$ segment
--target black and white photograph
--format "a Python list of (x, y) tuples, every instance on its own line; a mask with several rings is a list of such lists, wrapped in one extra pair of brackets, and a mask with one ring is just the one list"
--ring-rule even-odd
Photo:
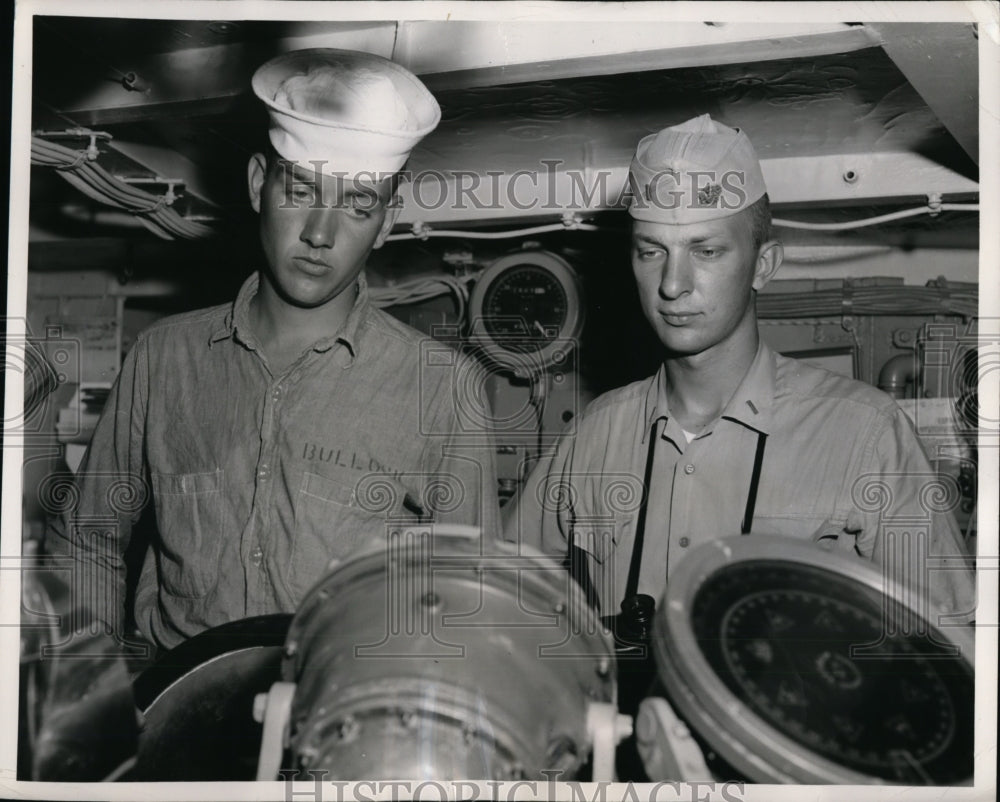
[(1000, 329), (997, 228), (1000, 125), (1000, 12), (996, 3), (410, 3), (17, 0), (13, 24), (0, 593), (0, 788), (24, 799), (401, 800), (764, 800), (809, 799), (995, 799)]

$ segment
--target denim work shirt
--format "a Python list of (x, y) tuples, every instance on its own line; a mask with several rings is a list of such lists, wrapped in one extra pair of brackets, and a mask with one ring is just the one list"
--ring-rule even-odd
[(256, 273), (245, 282), (235, 303), (166, 318), (142, 333), (125, 359), (77, 478), (79, 502), (50, 527), (49, 550), (73, 555), (86, 580), (87, 607), (113, 628), (122, 620), (125, 581), (123, 557), (133, 525), (147, 500), (154, 504), (158, 532), (145, 557), (136, 592), (135, 616), (141, 632), (160, 646), (170, 647), (206, 628), (244, 617), (293, 610), (331, 561), (378, 543), (393, 522), (434, 521), (482, 526), (486, 537), (497, 537), (499, 526), (493, 443), (486, 427), (490, 417), (478, 393), (460, 393), (476, 383), (479, 367), (446, 344), (425, 337), (372, 306), (363, 275), (355, 305), (340, 333), (311, 345), (282, 375), (272, 375), (248, 321), (249, 302), (259, 287)]
[[(929, 578), (930, 595), (945, 612), (970, 618), (976, 600), (964, 543), (952, 514), (941, 501), (940, 480), (931, 468), (908, 418), (893, 399), (875, 388), (779, 355), (761, 343), (750, 369), (721, 415), (689, 442), (667, 403), (665, 372), (602, 395), (592, 403), (555, 450), (534, 469), (517, 501), (504, 509), (505, 538), (565, 556), (570, 542), (583, 550), (604, 615), (615, 615), (625, 592), (644, 480), (650, 433), (657, 431), (638, 590), (659, 599), (669, 578), (693, 548), (721, 537), (740, 535), (760, 433), (766, 439), (751, 532), (819, 541), (885, 564), (883, 533), (890, 527), (927, 531), (926, 556), (945, 558)], [(923, 577), (910, 577), (908, 586), (928, 590)]]

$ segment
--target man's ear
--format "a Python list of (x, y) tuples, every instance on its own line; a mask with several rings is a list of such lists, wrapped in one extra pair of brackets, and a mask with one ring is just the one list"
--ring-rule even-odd
[(759, 291), (770, 282), (778, 270), (783, 260), (783, 244), (777, 240), (772, 240), (762, 244), (758, 251), (753, 282), (752, 286), (754, 290)]
[(402, 205), (398, 196), (394, 196), (386, 208), (386, 213), (372, 249), (380, 248), (383, 245), (391, 231), (399, 215)]
[(258, 152), (252, 155), (249, 161), (247, 174), (248, 180), (248, 188), (250, 203), (255, 212), (259, 213), (261, 206), (261, 195), (267, 172), (267, 160), (263, 153)]

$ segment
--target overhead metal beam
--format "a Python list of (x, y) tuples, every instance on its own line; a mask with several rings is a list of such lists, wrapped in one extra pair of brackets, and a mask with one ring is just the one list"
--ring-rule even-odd
[[(627, 39), (620, 41), (613, 24), (576, 25), (563, 23), (533, 23), (529, 29), (489, 22), (490, 37), (483, 37), (483, 23), (451, 23), (444, 29), (425, 28), (433, 23), (405, 23), (401, 27), (393, 58), (420, 75), (429, 89), (440, 91), (595, 76), (831, 55), (877, 46), (878, 39), (863, 27), (840, 24), (803, 24), (777, 25), (680, 23), (631, 26)], [(512, 28), (519, 31), (514, 37), (503, 35)], [(618, 43), (618, 49), (610, 50), (611, 43)]]
[(978, 41), (975, 28), (971, 24), (866, 23), (865, 27), (877, 34), (884, 50), (957, 142), (975, 162), (979, 161), (978, 115), (979, 111), (978, 72)]
[[(237, 98), (248, 93), (250, 79), (256, 67), (277, 53), (312, 47), (332, 47), (349, 48), (390, 56), (395, 35), (395, 22), (370, 23), (370, 25), (317, 23), (294, 34), (266, 42), (245, 42), (179, 49), (173, 51), (118, 58), (111, 64), (97, 62), (91, 54), (81, 49), (75, 68), (78, 73), (93, 73), (84, 92), (74, 90), (81, 82), (78, 75), (74, 78), (73, 90), (67, 89), (60, 71), (40, 72), (36, 77), (35, 96), (58, 112), (70, 116), (84, 126), (95, 127), (138, 121), (150, 121), (226, 113), (232, 108)], [(107, 61), (114, 59), (113, 45)]]
[(938, 194), (951, 199), (976, 197), (980, 189), (977, 182), (920, 154), (909, 152), (862, 153), (768, 159), (762, 160), (762, 168), (770, 197), (774, 204), (823, 204), (834, 205), (862, 203), (926, 201), (929, 195)]
[(814, 24), (618, 24), (535, 22), (459, 22), (382, 22), (368, 26), (320, 24), (269, 43), (245, 42), (188, 48), (121, 59), (110, 65), (118, 80), (109, 74), (109, 65), (82, 51), (75, 69), (94, 73), (86, 91), (69, 93), (60, 74), (38, 73), (36, 96), (54, 108), (90, 127), (130, 122), (227, 113), (238, 97), (248, 92), (249, 79), (256, 66), (275, 53), (306, 47), (343, 47), (388, 56), (422, 77), (430, 89), (437, 91), (579, 77), (828, 55), (877, 46), (879, 39), (864, 27), (836, 23)]

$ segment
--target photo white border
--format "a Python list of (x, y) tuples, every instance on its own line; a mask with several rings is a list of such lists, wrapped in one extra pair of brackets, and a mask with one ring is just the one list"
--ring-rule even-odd
[[(980, 55), (980, 219), (988, 222), (980, 226), (980, 317), (1000, 323), (1000, 228), (995, 225), (1000, 207), (1000, 146), (1000, 7), (990, 0), (969, 2), (637, 3), (513, 2), (509, 3), (401, 2), (277, 2), (273, 0), (137, 0), (127, 4), (110, 0), (18, 0), (15, 13), (8, 263), (8, 321), (23, 321), (26, 317), (29, 165), (30, 158), (32, 17), (44, 15), (179, 19), (375, 20), (620, 21), (669, 18), (683, 21), (759, 22), (763, 20), (834, 22), (978, 22)], [(0, 573), (0, 758), (0, 797), (44, 799), (239, 799), (244, 800), (287, 799), (285, 783), (182, 783), (58, 784), (15, 781), (19, 636), (15, 621), (19, 610), (20, 584), (17, 570)], [(997, 579), (1000, 562), (993, 556), (980, 571), (977, 640), (976, 786), (972, 788), (905, 788), (897, 786), (747, 786), (741, 798), (747, 800), (897, 800), (983, 800), (996, 798), (997, 626)], [(21, 546), (21, 464), (10, 455), (16, 453), (17, 441), (4, 441), (2, 517), (4, 537), (0, 543), (0, 565), (17, 565)], [(998, 555), (997, 523), (999, 519), (997, 447), (983, 442), (979, 479), (979, 554)], [(16, 420), (22, 410), (22, 373), (6, 371), (4, 420)], [(980, 386), (980, 403), (986, 408), (1000, 409), (999, 371), (994, 369)], [(702, 785), (675, 795), (662, 787), (655, 799), (721, 799), (721, 789), (711, 794)], [(540, 782), (536, 793), (522, 783), (508, 783), (513, 799), (547, 799), (553, 787)], [(625, 783), (607, 788), (606, 799), (648, 799), (638, 784), (634, 798)], [(393, 799), (391, 786), (378, 795), (365, 787), (356, 798), (345, 787), (342, 800)], [(494, 794), (493, 784), (469, 783), (462, 787), (486, 800)], [(295, 783), (295, 800), (311, 800), (312, 783)], [(573, 799), (571, 788), (561, 782), (555, 786), (556, 799)], [(599, 788), (586, 782), (580, 789), (590, 801)], [(322, 798), (336, 800), (332, 787)], [(440, 798), (429, 789), (424, 799)]]

